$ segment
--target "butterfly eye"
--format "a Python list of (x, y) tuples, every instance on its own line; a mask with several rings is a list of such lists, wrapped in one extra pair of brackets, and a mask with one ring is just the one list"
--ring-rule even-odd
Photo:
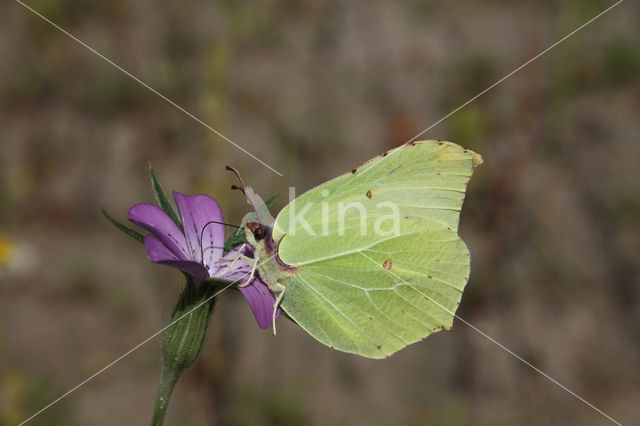
[(260, 226), (261, 227), (257, 227), (253, 233), (254, 236), (257, 242), (263, 239), (264, 237), (264, 229)]

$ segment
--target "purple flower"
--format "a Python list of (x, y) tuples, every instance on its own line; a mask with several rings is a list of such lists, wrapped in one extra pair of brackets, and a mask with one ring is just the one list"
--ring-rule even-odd
[[(176, 224), (161, 208), (152, 204), (138, 204), (129, 209), (129, 220), (151, 233), (145, 237), (144, 243), (147, 249), (149, 259), (153, 262), (177, 268), (191, 276), (197, 285), (208, 278), (229, 282), (240, 281), (238, 288), (247, 300), (260, 327), (265, 328), (272, 326), (273, 307), (275, 299), (264, 282), (255, 274), (249, 283), (251, 266), (237, 256), (243, 255), (253, 259), (253, 248), (246, 244), (240, 244), (223, 257), (223, 248), (225, 240), (223, 217), (219, 204), (210, 196), (202, 194), (189, 196), (174, 191), (173, 193), (182, 221), (184, 233)], [(281, 313), (278, 307), (276, 321)]]

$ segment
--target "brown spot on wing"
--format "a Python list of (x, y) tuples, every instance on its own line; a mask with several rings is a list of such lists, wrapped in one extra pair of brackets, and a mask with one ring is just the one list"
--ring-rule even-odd
[(392, 266), (392, 262), (391, 259), (388, 259), (384, 261), (383, 265), (382, 265), (384, 269), (388, 271), (391, 270)]
[(366, 193), (366, 197), (370, 199), (372, 198), (372, 194), (371, 190), (368, 190)]

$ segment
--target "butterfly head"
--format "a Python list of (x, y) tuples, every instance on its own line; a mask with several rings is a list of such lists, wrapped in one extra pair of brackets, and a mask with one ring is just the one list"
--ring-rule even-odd
[(271, 240), (272, 228), (262, 224), (256, 221), (252, 222), (247, 222), (245, 225), (245, 232), (246, 238), (248, 243), (255, 247), (261, 242), (269, 249), (271, 246), (272, 238)]

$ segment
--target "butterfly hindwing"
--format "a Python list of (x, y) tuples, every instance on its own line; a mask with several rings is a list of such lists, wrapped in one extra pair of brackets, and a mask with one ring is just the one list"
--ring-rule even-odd
[(437, 225), (433, 230), (406, 234), (380, 243), (358, 252), (312, 263), (300, 268), (297, 274), (283, 282), (287, 290), (281, 306), (297, 323), (319, 341), (336, 349), (373, 358), (383, 358), (410, 344), (418, 341), (435, 331), (451, 328), (453, 316), (461, 297), (469, 272), (468, 250), (453, 230)]

